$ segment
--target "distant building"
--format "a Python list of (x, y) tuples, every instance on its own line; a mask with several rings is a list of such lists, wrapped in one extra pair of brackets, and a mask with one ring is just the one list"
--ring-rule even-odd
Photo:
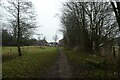
[(39, 40), (37, 43), (38, 46), (47, 46), (48, 42), (45, 40)]
[(58, 43), (56, 42), (50, 42), (46, 45), (51, 46), (58, 46)]

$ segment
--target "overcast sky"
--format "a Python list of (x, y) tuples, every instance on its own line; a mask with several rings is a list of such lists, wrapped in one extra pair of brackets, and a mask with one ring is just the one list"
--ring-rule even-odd
[[(60, 28), (60, 19), (57, 14), (60, 14), (60, 10), (62, 6), (63, 0), (30, 0), (33, 2), (35, 10), (36, 10), (37, 16), (37, 22), (40, 27), (37, 29), (36, 34), (43, 34), (43, 36), (46, 36), (48, 42), (49, 42), (53, 41), (53, 37), (56, 33), (58, 36), (60, 41), (61, 38), (62, 40), (62, 34), (58, 31)], [(36, 37), (37, 39), (37, 36), (33, 36)]]
[[(53, 41), (53, 36), (57, 34), (59, 38), (59, 40), (62, 39), (62, 33), (59, 32), (60, 26), (60, 19), (59, 14), (60, 16), (61, 11), (60, 11), (62, 7), (62, 3), (66, 1), (64, 0), (27, 0), (30, 1), (33, 3), (33, 6), (36, 12), (37, 16), (36, 19), (37, 17), (37, 25), (39, 26), (36, 31), (34, 36), (33, 37), (37, 39), (39, 37), (35, 34), (43, 34), (41, 37), (41, 39), (45, 36), (48, 42), (53, 42), (54, 40)], [(4, 12), (4, 10), (0, 8), (0, 12)], [(6, 0), (2, 0), (2, 2), (6, 4), (6, 2), (3, 2)], [(1, 15), (5, 14), (3, 13), (4, 14), (0, 14)], [(6, 15), (3, 16), (6, 17)], [(4, 23), (5, 23), (5, 22), (3, 19)], [(1, 0), (0, 1), (1, 3)]]

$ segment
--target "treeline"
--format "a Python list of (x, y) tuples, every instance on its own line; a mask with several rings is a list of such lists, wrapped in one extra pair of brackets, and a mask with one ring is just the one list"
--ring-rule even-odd
[[(17, 46), (17, 38), (15, 37), (6, 30), (2, 30), (2, 46)], [(33, 38), (34, 39), (30, 39), (26, 37), (21, 37), (20, 45), (23, 46), (36, 45), (37, 45), (37, 40)]]
[(100, 49), (104, 46), (112, 46), (112, 40), (116, 37), (117, 37), (119, 31), (118, 26), (114, 13), (112, 5), (108, 2), (74, 2), (67, 2), (63, 4), (64, 6), (62, 12), (61, 21), (62, 25), (62, 29), (64, 36), (64, 42), (67, 47), (72, 48), (77, 48), (79, 50), (84, 52), (99, 53)]

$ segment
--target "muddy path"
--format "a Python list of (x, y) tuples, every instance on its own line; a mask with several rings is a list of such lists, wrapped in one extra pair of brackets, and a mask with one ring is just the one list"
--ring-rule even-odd
[(59, 48), (59, 50), (58, 57), (56, 62), (53, 66), (48, 75), (47, 78), (72, 78), (72, 77), (69, 64), (68, 63), (67, 58), (65, 54), (63, 49), (61, 48)]

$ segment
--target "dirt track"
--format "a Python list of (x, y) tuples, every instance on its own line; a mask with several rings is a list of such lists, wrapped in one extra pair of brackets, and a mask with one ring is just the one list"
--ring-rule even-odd
[(59, 54), (56, 62), (50, 71), (50, 72), (47, 77), (50, 78), (72, 78), (71, 72), (70, 71), (70, 67), (68, 63), (67, 58), (62, 48), (59, 48)]

